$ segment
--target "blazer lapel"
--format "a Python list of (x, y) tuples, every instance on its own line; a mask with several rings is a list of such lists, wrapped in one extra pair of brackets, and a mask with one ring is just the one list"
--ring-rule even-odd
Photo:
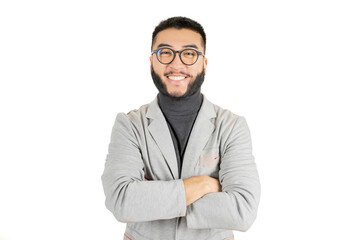
[(172, 139), (167, 125), (166, 120), (159, 106), (156, 97), (149, 105), (146, 115), (147, 118), (151, 119), (151, 120), (148, 126), (149, 131), (151, 135), (160, 149), (171, 172), (174, 180), (179, 178), (177, 162), (176, 155)]
[(215, 128), (214, 124), (211, 121), (211, 119), (216, 117), (216, 115), (213, 104), (208, 101), (204, 96), (203, 102), (196, 119), (189, 138), (184, 155), (182, 168), (181, 173), (181, 178), (183, 179), (188, 178), (193, 176), (194, 170), (198, 159), (200, 158), (202, 151)]

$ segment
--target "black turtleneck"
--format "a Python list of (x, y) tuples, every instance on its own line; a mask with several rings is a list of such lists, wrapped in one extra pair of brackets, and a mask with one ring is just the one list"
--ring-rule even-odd
[(159, 105), (163, 113), (168, 124), (169, 129), (173, 142), (177, 158), (179, 174), (180, 178), (182, 166), (183, 157), (186, 147), (191, 131), (199, 110), (202, 104), (203, 97), (202, 96), (199, 89), (196, 93), (190, 96), (183, 98), (176, 98), (165, 95), (160, 92), (157, 96)]

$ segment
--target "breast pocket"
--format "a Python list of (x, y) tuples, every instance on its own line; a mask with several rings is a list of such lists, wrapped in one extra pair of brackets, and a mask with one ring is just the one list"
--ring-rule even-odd
[(203, 150), (198, 162), (197, 167), (197, 171), (198, 175), (207, 175), (218, 179), (219, 175), (221, 157), (219, 153), (219, 149), (217, 148), (213, 148), (211, 149), (207, 149)]

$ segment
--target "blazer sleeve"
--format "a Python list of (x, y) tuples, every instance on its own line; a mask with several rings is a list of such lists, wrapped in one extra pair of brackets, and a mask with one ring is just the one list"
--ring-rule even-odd
[(260, 198), (260, 183), (258, 174), (252, 151), (252, 147), (250, 133), (246, 121), (243, 117), (238, 117), (226, 143), (225, 151), (222, 156), (220, 165), (219, 176), (219, 180), (222, 187), (222, 192), (206, 194), (201, 198), (187, 207), (187, 224), (189, 228), (198, 229), (207, 228), (226, 229), (242, 231), (248, 230), (256, 218), (258, 206)]
[(127, 223), (167, 219), (178, 217), (185, 216), (186, 212), (186, 206), (185, 191), (182, 179), (167, 181), (144, 181), (144, 165), (141, 153), (140, 148), (136, 139), (133, 127), (128, 117), (123, 113), (119, 113), (116, 118), (111, 134), (111, 138), (106, 159), (104, 172), (101, 178), (105, 195), (106, 196), (105, 205), (113, 214), (118, 221)]

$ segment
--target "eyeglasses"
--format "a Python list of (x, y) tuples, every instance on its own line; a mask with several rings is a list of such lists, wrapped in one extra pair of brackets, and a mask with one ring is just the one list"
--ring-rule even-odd
[(198, 51), (194, 49), (185, 49), (181, 51), (176, 51), (169, 48), (161, 48), (156, 50), (152, 51), (152, 54), (156, 53), (156, 56), (159, 62), (163, 64), (169, 64), (175, 59), (176, 53), (179, 53), (179, 56), (182, 63), (186, 65), (192, 65), (196, 63), (200, 55), (205, 56), (203, 53)]

